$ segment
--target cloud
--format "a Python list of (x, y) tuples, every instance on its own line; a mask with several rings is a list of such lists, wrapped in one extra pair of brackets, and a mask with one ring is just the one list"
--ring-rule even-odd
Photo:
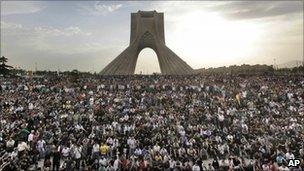
[(108, 15), (108, 14), (118, 10), (119, 9), (124, 5), (120, 4), (107, 4), (104, 2), (98, 1), (100, 2), (96, 2), (93, 6), (80, 6), (80, 11), (85, 14), (88, 14), (96, 16), (100, 16), (100, 15), (104, 16)]
[(166, 12), (166, 18), (173, 21), (177, 21), (179, 17), (191, 12), (196, 11), (215, 12), (230, 20), (256, 19), (259, 18), (273, 17), (303, 12), (303, 1), (231, 1), (218, 1), (214, 2), (206, 1), (191, 1), (187, 2), (177, 1), (165, 1), (167, 2), (159, 1), (153, 1), (148, 9), (155, 9), (160, 12)]
[(114, 5), (116, 4), (108, 5), (102, 4), (102, 2), (97, 2), (95, 5), (95, 9), (96, 9), (100, 12), (112, 12), (117, 10), (122, 7), (122, 4), (118, 4)]
[(41, 34), (51, 36), (66, 36), (83, 35), (88, 36), (92, 34), (90, 32), (86, 32), (82, 31), (79, 27), (75, 27), (71, 26), (71, 27), (64, 28), (62, 29), (50, 27), (35, 27), (34, 30), (39, 34)]
[(207, 10), (216, 11), (221, 11), (222, 15), (228, 19), (234, 19), (232, 20), (241, 19), (254, 19), (259, 18), (272, 17), (284, 15), (301, 12), (303, 12), (303, 1), (262, 1), (264, 2), (258, 1), (234, 1), (236, 2), (232, 2), (225, 4), (213, 6), (212, 6)]
[(23, 26), (20, 24), (14, 23), (10, 23), (2, 21), (1, 23), (1, 27), (3, 35), (1, 38), (2, 43), (1, 47), (7, 51), (14, 51), (10, 48), (18, 49), (18, 51), (30, 51), (39, 52), (43, 54), (56, 53), (64, 55), (68, 55), (86, 53), (95, 53), (102, 50), (110, 45), (103, 43), (91, 43), (92, 39), (94, 39), (91, 32), (84, 31), (80, 28), (76, 26), (72, 26), (63, 28), (55, 27), (48, 27), (44, 26), (30, 27)]
[(1, 29), (21, 29), (24, 27), (20, 24), (12, 23), (1, 21)]
[(40, 11), (44, 9), (44, 8), (39, 2), (23, 1), (4, 1), (2, 2), (1, 3), (1, 15), (5, 15), (22, 14), (35, 13)]
[[(26, 35), (31, 34), (47, 36), (73, 36), (77, 35), (84, 36), (89, 36), (93, 33), (82, 31), (79, 27), (75, 26), (72, 26), (64, 28), (59, 28), (40, 26), (32, 28), (28, 27), (24, 27), (24, 26), (18, 23), (13, 23), (9, 22), (1, 21), (1, 29), (3, 29), (5, 31), (15, 30), (11, 33), (13, 34), (20, 35)], [(19, 30), (20, 31), (15, 31), (17, 30)], [(34, 33), (33, 31), (34, 29)]]
[(82, 43), (78, 43), (78, 40), (86, 40), (90, 39), (92, 33), (81, 30), (78, 26), (72, 26), (64, 28), (59, 28), (42, 26), (34, 27), (27, 27), (17, 23), (10, 23), (2, 21), (1, 24), (1, 33), (4, 35), (1, 37), (1, 41), (5, 40), (4, 44), (9, 44), (13, 47), (36, 50), (41, 51), (49, 51), (60, 50), (65, 52), (70, 50), (72, 54), (79, 49), (79, 51), (84, 51), (85, 47)]
[[(128, 44), (129, 34), (130, 12), (136, 12), (140, 10), (154, 10), (165, 13), (165, 19), (166, 39), (168, 46), (187, 61), (190, 65), (198, 67), (236, 63), (225, 56), (225, 60), (218, 62), (213, 53), (209, 55), (205, 50), (198, 52), (184, 48), (186, 40), (192, 41), (197, 39), (197, 49), (205, 48), (201, 42), (206, 40), (206, 33), (213, 32), (211, 23), (209, 28), (208, 22), (215, 22), (214, 29), (224, 29), (223, 34), (229, 34), (229, 30), (216, 24), (218, 20), (213, 20), (213, 15), (221, 19), (230, 19), (229, 23), (249, 23), (248, 28), (252, 24), (262, 31), (261, 39), (252, 45), (252, 49), (258, 49), (250, 53), (246, 53), (244, 58), (239, 59), (250, 62), (267, 61), (269, 56), (282, 56), (279, 61), (296, 58), (303, 53), (303, 21), (301, 13), (301, 2), (266, 2), (218, 1), (214, 2), (206, 1), (141, 1), (115, 2), (111, 1), (95, 2), (90, 1), (74, 2), (70, 1), (64, 2), (33, 2), (36, 9), (27, 4), (21, 9), (20, 4), (31, 3), (19, 1), (19, 10), (6, 10), (4, 15), (38, 12), (24, 17), (20, 15), (4, 16), (5, 22), (1, 22), (1, 53), (6, 56), (11, 57), (13, 63), (31, 66), (32, 61), (40, 60), (46, 69), (52, 68), (58, 64), (67, 69), (82, 68), (86, 70), (92, 69), (92, 63), (100, 69), (113, 59)], [(210, 46), (214, 44), (215, 54), (219, 51), (216, 47), (219, 43), (213, 37)], [(188, 27), (193, 29), (187, 32), (183, 31)], [(40, 13), (43, 5), (47, 8)], [(246, 52), (242, 49), (235, 54)], [(237, 38), (247, 38), (246, 34)], [(269, 58), (270, 64), (274, 57)], [(57, 21), (58, 16), (63, 18)], [(254, 35), (248, 32), (248, 36)], [(214, 59), (209, 62), (210, 57)]]

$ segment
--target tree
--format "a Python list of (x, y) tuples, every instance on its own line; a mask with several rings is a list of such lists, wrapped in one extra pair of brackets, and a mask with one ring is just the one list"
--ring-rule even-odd
[(9, 75), (11, 70), (10, 69), (14, 67), (7, 65), (6, 64), (8, 60), (9, 59), (3, 56), (1, 57), (0, 58), (0, 75), (7, 76), (5, 75)]

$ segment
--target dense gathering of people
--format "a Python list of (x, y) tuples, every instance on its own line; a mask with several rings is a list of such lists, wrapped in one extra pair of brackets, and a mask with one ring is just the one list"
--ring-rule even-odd
[[(119, 76), (75, 77), (62, 75), (53, 77), (22, 78), (0, 78), (0, 170), (48, 170), (119, 171), (135, 170), (144, 171), (151, 170), (184, 171), (260, 171), (304, 171), (304, 76), (163, 76), (159, 75), (141, 76)], [(291, 159), (298, 159), (302, 162), (297, 166), (291, 167), (288, 164)]]

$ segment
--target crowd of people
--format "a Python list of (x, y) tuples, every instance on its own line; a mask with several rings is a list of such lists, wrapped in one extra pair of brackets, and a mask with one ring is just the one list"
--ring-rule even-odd
[[(0, 78), (0, 160), (1, 170), (49, 170), (118, 171), (137, 170), (142, 171), (151, 170), (184, 171), (227, 171), (304, 171), (304, 76), (298, 76), (162, 76), (158, 75), (142, 76), (121, 76), (75, 77), (63, 75), (59, 76), (32, 78)], [(289, 168), (288, 164), (291, 159), (298, 159), (302, 162), (297, 166)]]

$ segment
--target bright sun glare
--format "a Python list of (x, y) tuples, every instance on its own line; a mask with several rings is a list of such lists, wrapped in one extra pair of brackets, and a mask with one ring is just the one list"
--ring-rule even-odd
[[(246, 21), (231, 21), (227, 20), (215, 13), (208, 13), (201, 11), (195, 11), (197, 12), (192, 12), (181, 17), (176, 20), (174, 31), (166, 35), (174, 39), (169, 41), (173, 43), (168, 47), (178, 52), (177, 54), (184, 59), (187, 63), (191, 63), (193, 68), (210, 67), (229, 65), (240, 62), (240, 60), (250, 57), (257, 51), (255, 46), (261, 37), (262, 29), (258, 27), (257, 23)], [(135, 73), (150, 74), (154, 72), (160, 72), (159, 66), (156, 53), (151, 48), (145, 48), (140, 52), (137, 63)]]
[[(174, 33), (176, 39), (174, 44), (180, 47), (184, 47), (185, 54), (180, 55), (185, 56), (191, 60), (195, 60), (198, 66), (192, 66), (200, 69), (202, 62), (204, 66), (218, 66), (229, 63), (233, 63), (237, 60), (248, 57), (248, 56), (253, 50), (255, 42), (259, 40), (261, 33), (261, 31), (256, 24), (245, 21), (229, 21), (214, 13), (206, 13), (201, 11), (197, 11), (188, 14), (183, 17), (179, 18), (178, 26)], [(209, 61), (208, 59), (213, 59)]]

